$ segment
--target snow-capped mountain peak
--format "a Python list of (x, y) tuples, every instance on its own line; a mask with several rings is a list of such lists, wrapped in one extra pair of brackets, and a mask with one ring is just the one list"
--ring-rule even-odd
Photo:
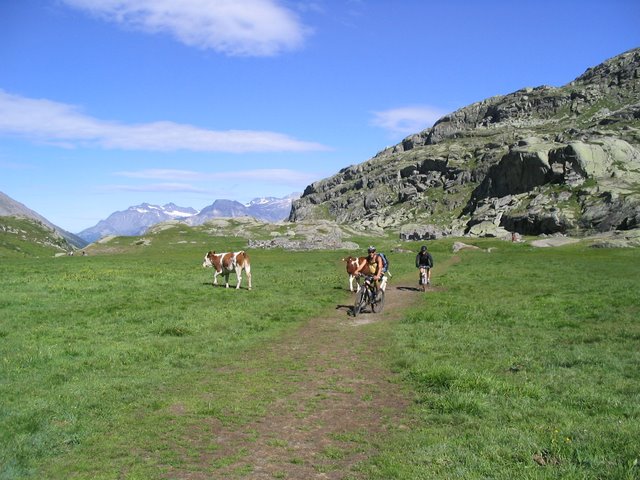
[(269, 197), (256, 198), (247, 204), (229, 200), (217, 200), (212, 204), (199, 211), (190, 207), (182, 207), (169, 203), (162, 206), (145, 203), (138, 205), (132, 206), (125, 210), (112, 213), (108, 218), (99, 222), (93, 227), (84, 230), (76, 235), (90, 243), (108, 235), (129, 236), (142, 235), (149, 227), (162, 222), (172, 220), (179, 220), (191, 225), (199, 225), (212, 218), (227, 217), (251, 216), (264, 221), (272, 222), (284, 220), (288, 218), (293, 200), (300, 197), (300, 193), (295, 193), (283, 198)]
[(106, 219), (99, 222), (93, 227), (84, 230), (77, 235), (86, 241), (92, 242), (108, 235), (141, 235), (151, 226), (164, 221), (185, 219), (195, 215), (199, 212), (191, 207), (179, 207), (172, 203), (161, 206), (143, 203), (142, 204), (130, 207), (126, 210), (114, 212)]

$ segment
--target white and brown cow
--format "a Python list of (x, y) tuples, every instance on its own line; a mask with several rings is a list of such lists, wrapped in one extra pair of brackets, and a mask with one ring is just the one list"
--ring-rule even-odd
[[(356, 257), (348, 256), (350, 257), (343, 258), (342, 261), (346, 262), (346, 270), (349, 276), (349, 288), (352, 293), (354, 289), (353, 285), (355, 278), (355, 273), (359, 265), (360, 265), (367, 260), (367, 257)], [(356, 292), (360, 289), (360, 285), (356, 282)]]
[(203, 267), (210, 267), (214, 268), (213, 284), (217, 286), (217, 279), (218, 275), (223, 275), (225, 279), (225, 287), (229, 289), (229, 274), (235, 271), (237, 278), (237, 282), (236, 289), (239, 289), (242, 281), (242, 269), (246, 273), (249, 291), (252, 287), (251, 280), (251, 273), (250, 262), (248, 254), (244, 251), (224, 253), (217, 253), (214, 251), (209, 251), (204, 258)]

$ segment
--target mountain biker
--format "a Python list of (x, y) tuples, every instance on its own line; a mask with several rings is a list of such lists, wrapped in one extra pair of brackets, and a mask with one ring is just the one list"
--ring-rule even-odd
[(433, 259), (431, 255), (427, 250), (427, 246), (423, 245), (420, 250), (416, 257), (415, 263), (417, 269), (418, 267), (420, 271), (419, 284), (423, 286), (422, 282), (423, 274), (427, 273), (426, 274), (426, 284), (430, 286), (431, 280), (431, 269), (433, 266)]
[(383, 265), (383, 261), (379, 254), (376, 253), (376, 248), (373, 246), (369, 246), (368, 250), (368, 254), (366, 258), (358, 267), (355, 273), (362, 275), (369, 275), (373, 276), (375, 288), (376, 288), (376, 299), (379, 295), (379, 290), (384, 277)]

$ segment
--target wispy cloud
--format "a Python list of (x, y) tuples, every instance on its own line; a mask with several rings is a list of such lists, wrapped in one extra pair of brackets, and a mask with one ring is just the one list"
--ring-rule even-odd
[(84, 10), (107, 20), (131, 28), (149, 33), (167, 33), (186, 45), (204, 49), (211, 49), (231, 56), (271, 56), (301, 47), (310, 31), (291, 10), (284, 7), (277, 0), (135, 0), (63, 0), (67, 5)]
[(298, 186), (302, 184), (308, 184), (318, 179), (319, 175), (315, 174), (287, 169), (263, 169), (245, 170), (221, 172), (200, 172), (188, 170), (164, 169), (147, 169), (145, 170), (116, 172), (115, 175), (128, 178), (152, 180), (177, 180), (187, 182), (235, 181), (250, 182), (265, 182), (286, 185)]
[(93, 118), (83, 113), (78, 107), (43, 99), (32, 99), (10, 94), (0, 90), (0, 134), (18, 135), (33, 140), (70, 148), (87, 146), (109, 149), (158, 151), (174, 151), (179, 150), (240, 153), (249, 152), (295, 152), (329, 150), (326, 146), (313, 142), (302, 141), (278, 132), (241, 130), (215, 131), (169, 121), (161, 121), (143, 124), (124, 124)]
[(190, 170), (168, 169), (145, 169), (134, 171), (119, 171), (112, 175), (129, 179), (135, 183), (127, 184), (114, 184), (104, 185), (99, 189), (104, 192), (166, 193), (202, 194), (208, 196), (228, 196), (234, 198), (239, 196), (249, 197), (263, 195), (259, 192), (267, 184), (271, 190), (275, 186), (286, 188), (290, 191), (299, 190), (317, 180), (322, 175), (287, 169), (264, 169), (242, 170), (219, 172), (206, 172)]
[(436, 108), (425, 106), (409, 106), (376, 112), (373, 112), (374, 116), (371, 122), (373, 125), (387, 130), (393, 134), (409, 135), (420, 131), (433, 125), (434, 122), (447, 113)]
[(209, 193), (208, 189), (199, 188), (190, 184), (178, 183), (153, 183), (155, 184), (131, 185), (111, 185), (103, 186), (101, 190), (110, 192), (114, 191), (119, 192), (159, 192), (182, 193)]

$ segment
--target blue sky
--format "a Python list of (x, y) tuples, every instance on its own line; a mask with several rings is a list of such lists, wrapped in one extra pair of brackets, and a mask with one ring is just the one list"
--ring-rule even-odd
[(640, 45), (640, 3), (636, 0), (525, 1), (333, 0), (0, 0), (0, 190), (65, 229), (77, 233), (113, 213), (144, 202), (202, 208), (221, 198), (247, 202), (259, 196), (285, 196), (351, 165), (366, 161), (382, 149), (432, 125), (440, 116), (477, 101), (530, 86), (561, 86), (606, 59)]

